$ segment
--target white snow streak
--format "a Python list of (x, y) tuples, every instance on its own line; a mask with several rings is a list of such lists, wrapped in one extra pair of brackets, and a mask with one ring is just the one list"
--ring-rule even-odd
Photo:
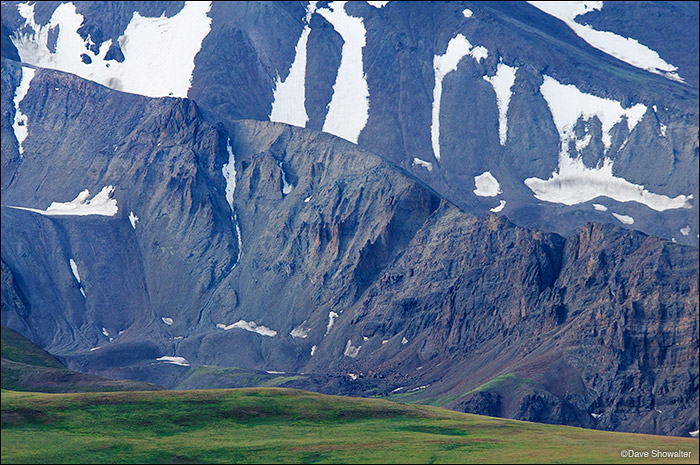
[(71, 258), (69, 261), (70, 266), (73, 274), (75, 278), (79, 285), (81, 281), (78, 271), (77, 265), (75, 261)]
[(102, 330), (103, 335), (106, 335), (104, 336), (109, 337), (109, 333), (105, 327), (103, 327)]
[[(34, 4), (27, 3), (18, 5), (18, 11), (32, 32), (11, 37), (22, 61), (36, 66), (68, 72), (117, 90), (154, 97), (187, 97), (194, 69), (194, 58), (199, 51), (203, 40), (210, 31), (211, 19), (207, 16), (212, 2), (188, 1), (180, 12), (172, 17), (145, 18), (135, 11), (123, 35), (116, 39), (124, 56), (124, 62), (104, 59), (112, 43), (111, 39), (102, 44), (97, 54), (88, 49), (92, 39), (84, 40), (77, 32), (83, 23), (84, 17), (77, 12), (74, 3), (63, 3), (56, 8), (48, 24), (43, 26), (36, 24), (34, 17)], [(50, 51), (48, 47), (49, 33), (58, 28), (55, 52)], [(92, 60), (90, 64), (82, 62), (81, 55), (86, 55)]]
[(336, 312), (331, 311), (330, 313), (329, 311), (329, 320), (327, 325), (327, 329), (325, 334), (327, 335), (329, 332), (334, 323), (335, 319), (339, 316)]
[(237, 322), (231, 325), (217, 324), (216, 327), (227, 331), (234, 328), (243, 329), (247, 331), (254, 332), (264, 336), (272, 337), (276, 335), (277, 332), (267, 327), (262, 325), (258, 325), (253, 321), (248, 322), (241, 319)]
[(677, 68), (663, 60), (657, 52), (640, 43), (635, 39), (623, 37), (608, 31), (599, 31), (594, 29), (589, 25), (580, 24), (575, 21), (576, 17), (594, 10), (601, 10), (603, 6), (603, 1), (529, 1), (531, 5), (550, 15), (559, 19), (569, 26), (574, 32), (591, 46), (633, 66), (655, 73), (680, 82), (685, 82), (676, 72)]
[(501, 193), (500, 186), (498, 182), (494, 176), (489, 172), (491, 171), (487, 171), (479, 175), (474, 177), (475, 185), (476, 189), (473, 191), (475, 195), (483, 197), (492, 197), (496, 196)]
[(502, 211), (506, 204), (506, 201), (504, 200), (500, 200), (499, 203), (499, 205), (490, 209), (491, 212), (497, 213), (501, 211)]
[(233, 266), (232, 269), (239, 263), (242, 253), (242, 237), (237, 217), (237, 213), (234, 206), (234, 197), (236, 186), (236, 179), (237, 173), (235, 167), (235, 159), (230, 142), (228, 138), (227, 145), (227, 151), (229, 155), (229, 162), (222, 166), (222, 173), (226, 182), (226, 187), (225, 191), (226, 199), (231, 208), (232, 216), (236, 231), (238, 244), (238, 252), (236, 261)]
[(19, 109), (19, 105), (26, 95), (29, 89), (32, 80), (35, 75), (36, 71), (34, 68), (22, 67), (22, 74), (20, 84), (16, 89), (13, 101), (14, 103), (15, 113), (13, 125), (14, 134), (18, 142), (18, 148), (21, 159), (23, 155), (24, 150), (22, 145), (28, 135), (28, 116), (23, 114)]
[(292, 185), (287, 181), (286, 174), (283, 168), (282, 162), (278, 162), (279, 167), (281, 172), (281, 176), (283, 184), (282, 193), (285, 195), (291, 193), (294, 188), (294, 186)]
[(308, 197), (304, 199), (304, 203), (308, 203), (311, 200), (312, 196), (308, 196)]
[(363, 48), (366, 43), (366, 31), (362, 18), (350, 16), (345, 10), (345, 1), (334, 1), (329, 4), (330, 9), (325, 8), (317, 10), (334, 28), (341, 36), (344, 41), (341, 53), (341, 60), (333, 90), (333, 95), (328, 107), (328, 111), (322, 131), (338, 136), (356, 144), (360, 133), (367, 123), (369, 107), (369, 91), (365, 75), (363, 71)]
[(515, 81), (517, 67), (511, 67), (499, 62), (497, 69), (495, 76), (483, 76), (483, 79), (491, 84), (496, 95), (497, 105), (499, 113), (499, 140), (501, 145), (505, 145), (507, 138), (507, 115), (510, 99), (512, 94), (511, 89)]
[(383, 7), (390, 2), (388, 1), (367, 1), (368, 4), (374, 7), (379, 9)]
[(624, 116), (629, 132), (633, 130), (646, 111), (646, 106), (638, 104), (628, 109), (623, 109), (619, 102), (582, 93), (574, 85), (563, 85), (546, 75), (540, 90), (548, 104), (560, 137), (561, 146), (559, 156), (558, 172), (553, 172), (549, 179), (529, 178), (524, 181), (538, 199), (549, 202), (573, 205), (586, 202), (601, 196), (610, 198), (620, 202), (634, 201), (643, 204), (656, 211), (681, 208), (690, 208), (689, 200), (694, 196), (679, 195), (673, 198), (650, 192), (642, 186), (631, 183), (623, 178), (614, 176), (612, 172), (613, 161), (606, 156), (601, 164), (593, 168), (585, 167), (580, 153), (574, 158), (570, 158), (569, 147), (572, 140), (578, 148), (584, 146), (583, 142), (577, 140), (573, 128), (580, 119), (586, 121), (596, 116), (602, 124), (602, 140), (606, 152), (610, 148), (612, 137), (610, 132), (615, 125), (621, 122)]
[(594, 202), (593, 207), (595, 210), (604, 212), (608, 210), (609, 209), (605, 206), (600, 204), (595, 203)]
[(630, 225), (634, 223), (634, 219), (632, 217), (625, 215), (614, 213), (611, 214), (617, 219), (624, 224), (626, 224)]
[(412, 166), (421, 166), (425, 168), (430, 172), (433, 168), (433, 164), (430, 162), (425, 161), (421, 159), (417, 158), (413, 158)]
[(162, 317), (161, 319), (165, 324), (170, 326), (173, 325), (174, 321), (172, 318), (166, 317)]
[(317, 347), (316, 345), (313, 345), (311, 349), (310, 354), (312, 357), (315, 354)]
[(469, 41), (460, 33), (449, 41), (445, 54), (441, 55), (434, 55), (433, 68), (434, 68), (435, 84), (433, 94), (432, 119), (431, 130), (431, 138), (434, 155), (436, 160), (440, 161), (439, 128), (439, 122), (442, 91), (442, 82), (445, 76), (449, 73), (456, 70), (458, 64), (464, 56), (469, 55), (478, 61), (488, 57), (488, 51), (484, 47), (478, 46), (473, 48)]
[(295, 57), (285, 81), (281, 81), (278, 75), (276, 80), (271, 112), (269, 116), (270, 121), (285, 123), (303, 128), (309, 120), (305, 107), (306, 68), (307, 56), (307, 44), (310, 31), (309, 21), (316, 8), (315, 2), (310, 2), (307, 7), (307, 14), (305, 18), (305, 25), (295, 48)]
[(344, 353), (344, 355), (349, 357), (352, 358), (356, 358), (359, 353), (361, 346), (356, 346), (358, 347), (353, 346), (350, 338), (347, 342)]
[(135, 215), (133, 211), (130, 211), (129, 218), (129, 220), (131, 224), (133, 229), (135, 230), (136, 222), (138, 222), (139, 218), (139, 217)]
[(685, 227), (680, 229), (681, 234), (685, 236), (687, 236), (690, 234), (691, 230), (690, 226), (688, 225)]
[(182, 366), (190, 366), (189, 362), (183, 357), (175, 356), (164, 356), (156, 359), (158, 361), (162, 361), (164, 362)]

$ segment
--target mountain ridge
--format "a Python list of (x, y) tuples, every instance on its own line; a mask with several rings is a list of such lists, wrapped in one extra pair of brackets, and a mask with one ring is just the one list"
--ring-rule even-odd
[[(538, 171), (544, 179), (554, 165), (537, 153), (544, 145), (526, 132), (537, 126), (548, 134), (546, 146), (581, 145), (587, 132), (597, 137), (582, 153), (590, 163), (605, 155), (606, 135), (637, 168), (653, 154), (624, 148), (626, 138), (636, 147), (657, 139), (663, 113), (603, 130), (604, 116), (577, 119), (572, 138), (564, 140), (541, 94), (542, 75), (531, 73), (514, 81), (530, 90), (530, 119), (511, 114), (507, 138), (529, 152), (516, 164), (501, 151), (493, 86), (484, 80), (483, 70), (497, 65), (493, 56), (487, 61), (466, 59), (444, 77), (444, 91), (475, 79), (479, 86), (443, 101), (442, 166), (416, 163), (404, 146), (401, 159), (368, 149), (382, 138), (369, 136), (376, 126), (363, 128), (357, 145), (327, 133), (277, 122), (238, 119), (239, 114), (190, 98), (153, 98), (121, 92), (64, 72), (37, 68), (19, 104), (16, 97), (26, 69), (12, 60), (2, 59), (3, 202), (2, 213), (3, 321), (81, 371), (157, 383), (167, 387), (226, 387), (258, 381), (334, 393), (385, 395), (511, 417), (605, 429), (683, 435), (697, 427), (698, 327), (697, 246), (669, 242), (619, 225), (587, 221), (605, 208), (625, 217), (613, 201), (581, 206), (521, 206), (520, 213), (508, 211), (513, 201), (501, 193), (492, 198), (474, 194), (475, 174), (490, 167), (498, 178), (494, 191), (526, 192), (529, 188), (517, 178), (505, 179), (479, 148), (478, 133), (499, 150), (501, 166)], [(521, 223), (539, 222), (548, 212), (575, 217), (570, 235), (547, 232)], [(691, 182), (697, 157), (691, 138), (678, 136), (679, 171)], [(326, 17), (317, 13), (310, 21), (309, 43), (327, 36), (329, 50), (340, 43)], [(490, 111), (469, 116), (467, 136), (457, 138), (465, 98)], [(666, 184), (665, 169), (628, 172), (627, 183), (657, 178)], [(250, 99), (258, 111), (266, 106), (241, 86), (232, 94), (221, 84), (222, 97)], [(664, 228), (686, 214), (684, 209), (646, 217)], [(213, 27), (197, 60), (218, 56), (206, 43), (227, 36)], [(637, 204), (624, 206), (637, 225), (652, 209)], [(691, 131), (693, 112), (681, 126), (667, 120), (669, 133)], [(16, 140), (13, 124), (20, 112), (29, 136)], [(456, 5), (440, 6), (436, 21), (449, 13), (468, 20)], [(88, 204), (108, 207), (97, 216), (77, 216)], [(505, 203), (504, 214), (484, 214), (498, 199)], [(648, 79), (675, 88), (687, 87), (652, 74)], [(236, 5), (247, 15), (261, 14), (256, 5)], [(452, 196), (435, 176), (454, 181)], [(217, 70), (195, 67), (193, 87), (199, 75)], [(204, 371), (231, 369), (220, 379)], [(464, 160), (450, 159), (450, 150), (462, 151)], [(421, 19), (423, 4), (406, 21)], [(477, 117), (489, 114), (489, 130)], [(525, 106), (514, 95), (511, 109)], [(234, 380), (241, 369), (250, 381)], [(256, 46), (253, 40), (246, 51), (257, 55)], [(528, 15), (545, 17), (523, 5)], [(430, 117), (421, 126), (427, 137)]]

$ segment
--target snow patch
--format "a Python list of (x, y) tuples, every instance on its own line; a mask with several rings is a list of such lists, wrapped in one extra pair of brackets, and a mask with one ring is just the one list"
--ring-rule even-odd
[(310, 354), (312, 357), (315, 354), (317, 347), (316, 345), (313, 345), (311, 349)]
[(498, 182), (494, 176), (488, 171), (474, 177), (475, 185), (476, 189), (473, 191), (475, 195), (483, 197), (492, 197), (496, 196), (501, 193), (500, 186)]
[(267, 327), (262, 325), (258, 325), (253, 321), (248, 322), (241, 319), (237, 322), (231, 325), (217, 324), (216, 327), (227, 331), (236, 328), (245, 330), (250, 332), (254, 332), (264, 336), (272, 337), (276, 335), (277, 332)]
[(189, 362), (183, 357), (177, 356), (163, 356), (156, 359), (158, 361), (162, 361), (166, 363), (169, 363), (181, 366), (190, 366)]
[(266, 373), (271, 374), (279, 375), (281, 374), (285, 374), (285, 372), (280, 371), (276, 371), (266, 370)]
[(130, 211), (129, 218), (129, 220), (131, 224), (133, 229), (135, 230), (136, 222), (138, 222), (139, 218), (139, 217), (134, 214), (133, 211)]
[(469, 9), (464, 9), (462, 12), (463, 16), (466, 18), (471, 18), (473, 14), (473, 12)]
[[(36, 66), (68, 72), (117, 90), (153, 97), (187, 97), (194, 69), (194, 58), (199, 51), (203, 40), (209, 32), (212, 20), (207, 16), (212, 2), (187, 1), (180, 12), (169, 18), (164, 15), (154, 18), (143, 17), (135, 11), (124, 33), (116, 40), (124, 56), (124, 62), (104, 59), (112, 43), (111, 39), (101, 44), (97, 55), (88, 49), (91, 39), (87, 42), (76, 32), (83, 24), (84, 17), (78, 13), (73, 3), (61, 3), (53, 13), (48, 24), (43, 26), (36, 23), (34, 16), (34, 4), (18, 4), (19, 14), (26, 20), (21, 30), (31, 29), (27, 34), (19, 33), (11, 37), (22, 61)], [(54, 52), (48, 48), (49, 34), (58, 31)], [(90, 63), (84, 63), (80, 55), (88, 55)]]
[(633, 201), (643, 204), (656, 211), (681, 208), (690, 208), (689, 201), (693, 195), (679, 195), (674, 198), (649, 192), (644, 186), (631, 183), (623, 178), (614, 176), (612, 172), (613, 161), (606, 156), (601, 164), (593, 168), (589, 168), (584, 165), (580, 152), (572, 159), (568, 151), (572, 140), (577, 147), (584, 146), (582, 142), (578, 141), (573, 129), (578, 120), (588, 120), (595, 116), (602, 124), (602, 139), (606, 153), (611, 145), (611, 129), (625, 118), (628, 129), (631, 133), (646, 111), (646, 106), (639, 104), (624, 110), (619, 102), (585, 94), (572, 85), (563, 85), (546, 75), (540, 89), (548, 104), (560, 137), (561, 146), (559, 156), (558, 172), (553, 172), (549, 179), (529, 178), (524, 181), (538, 199), (549, 202), (573, 205), (586, 202), (601, 196), (624, 202)]
[(700, 430), (697, 430), (689, 432), (689, 435), (694, 438), (697, 438), (699, 436), (700, 432)]
[(283, 184), (282, 193), (285, 195), (291, 193), (294, 188), (294, 186), (289, 183), (288, 183), (285, 172), (282, 165), (282, 162), (278, 162), (279, 167), (281, 171), (281, 176)]
[(425, 161), (419, 158), (413, 158), (412, 166), (421, 166), (425, 168), (430, 172), (433, 168), (433, 164), (430, 162)]
[(97, 350), (98, 350), (102, 347), (98, 346), (90, 349), (88, 350), (91, 351), (91, 352)]
[(82, 191), (73, 201), (61, 203), (53, 202), (45, 211), (27, 207), (7, 206), (11, 208), (19, 209), (41, 214), (47, 216), (68, 216), (72, 215), (77, 216), (95, 215), (108, 216), (114, 216), (118, 210), (116, 199), (110, 198), (114, 191), (114, 187), (110, 185), (103, 188), (93, 199), (89, 199), (89, 190)]
[(423, 390), (430, 386), (430, 384), (426, 385), (425, 385), (410, 389), (407, 391), (406, 392), (406, 393), (410, 393), (415, 392), (421, 390)]
[(81, 283), (81, 279), (79, 275), (77, 265), (73, 258), (72, 258), (68, 260), (73, 274), (75, 278), (79, 285)]
[(103, 327), (102, 330), (102, 334), (106, 336), (107, 337), (109, 337), (109, 333), (105, 327)]
[(490, 209), (491, 212), (497, 213), (501, 211), (502, 211), (506, 204), (506, 201), (504, 200), (500, 200), (499, 203), (499, 205)]
[(405, 337), (403, 337), (401, 343), (403, 345), (407, 344), (408, 342), (407, 338)]
[(659, 123), (659, 129), (662, 136), (662, 137), (666, 137), (667, 131), (667, 127), (665, 124), (661, 123)]
[(86, 298), (86, 295), (84, 290), (81, 285), (80, 290), (80, 291), (84, 298)]
[(366, 43), (366, 31), (362, 18), (350, 16), (345, 10), (346, 1), (334, 1), (329, 4), (329, 8), (324, 8), (317, 10), (334, 28), (341, 36), (344, 42), (341, 53), (341, 60), (333, 90), (333, 95), (328, 107), (328, 112), (323, 127), (323, 131), (337, 136), (356, 144), (360, 133), (367, 123), (369, 107), (369, 91), (363, 67), (363, 49)]
[(612, 213), (613, 216), (617, 219), (624, 224), (630, 225), (634, 223), (634, 218), (626, 215), (616, 213)]
[(388, 1), (367, 1), (368, 4), (378, 9), (382, 8), (383, 7), (390, 2)]
[(307, 338), (310, 330), (310, 328), (304, 328), (303, 326), (306, 322), (305, 320), (301, 325), (296, 328), (293, 329), (290, 333), (291, 336), (295, 338)]
[(312, 196), (308, 196), (308, 197), (304, 199), (304, 203), (308, 203), (311, 200)]
[(327, 325), (327, 329), (325, 334), (327, 335), (329, 332), (334, 323), (335, 319), (339, 316), (336, 312), (331, 311), (330, 313), (329, 311), (329, 320)]
[(516, 73), (518, 68), (508, 66), (500, 62), (497, 67), (497, 73), (493, 76), (483, 76), (483, 79), (491, 84), (496, 95), (497, 105), (499, 113), (499, 142), (503, 147), (507, 140), (507, 115), (509, 103), (512, 95), (511, 89), (515, 81)]
[(605, 206), (600, 204), (595, 203), (594, 202), (593, 207), (596, 211), (600, 211), (604, 212), (608, 210), (609, 209)]
[(612, 142), (611, 129), (625, 118), (630, 133), (648, 110), (644, 104), (637, 104), (628, 109), (624, 109), (618, 101), (606, 99), (582, 92), (573, 85), (564, 85), (552, 78), (545, 75), (540, 90), (548, 104), (561, 139), (576, 139), (573, 130), (576, 123), (581, 117), (585, 122), (596, 116), (602, 125), (602, 139), (606, 153)]
[(173, 325), (174, 321), (172, 318), (166, 317), (162, 317), (161, 319), (165, 324), (170, 326)]
[(595, 419), (600, 418), (598, 417), (602, 416), (602, 413), (597, 414), (595, 413), (591, 413), (591, 416)]
[(353, 346), (350, 338), (347, 342), (344, 353), (344, 355), (349, 357), (352, 358), (356, 358), (359, 353), (361, 346), (356, 346), (358, 347)]
[(31, 82), (35, 75), (36, 71), (34, 68), (22, 67), (22, 74), (20, 84), (16, 89), (13, 101), (14, 103), (15, 113), (13, 125), (14, 133), (18, 143), (18, 147), (20, 158), (23, 157), (24, 150), (22, 145), (28, 135), (28, 116), (23, 114), (19, 109), (19, 105), (26, 95), (29, 89)]
[(445, 54), (441, 55), (434, 55), (433, 65), (435, 80), (433, 94), (431, 138), (434, 155), (436, 160), (440, 161), (439, 129), (439, 122), (442, 91), (442, 82), (445, 76), (449, 73), (456, 70), (458, 64), (464, 56), (470, 55), (477, 61), (487, 58), (488, 52), (486, 48), (479, 46), (473, 48), (471, 44), (462, 34), (458, 34), (449, 41)]
[(351, 380), (357, 380), (359, 377), (360, 376), (354, 373), (347, 373), (347, 376), (350, 377)]
[(690, 226), (688, 225), (685, 227), (680, 229), (681, 234), (685, 236), (687, 236), (690, 234), (691, 230)]
[(277, 76), (273, 96), (272, 109), (269, 117), (270, 121), (285, 123), (304, 128), (309, 119), (305, 109), (306, 70), (307, 54), (307, 44), (310, 31), (309, 20), (316, 8), (315, 2), (310, 2), (307, 6), (306, 24), (298, 41), (295, 48), (295, 56), (287, 77), (284, 82)]
[(580, 24), (575, 21), (576, 17), (594, 10), (601, 10), (603, 6), (603, 1), (529, 1), (531, 5), (567, 24), (577, 35), (593, 47), (603, 52), (631, 65), (676, 81), (685, 82), (675, 71), (679, 68), (664, 61), (657, 52), (640, 43), (635, 39), (624, 37), (608, 31), (599, 31), (594, 29), (589, 25)]

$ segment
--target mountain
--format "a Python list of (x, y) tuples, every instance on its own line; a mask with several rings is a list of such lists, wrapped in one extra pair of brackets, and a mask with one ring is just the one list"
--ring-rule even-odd
[(7, 57), (19, 55), (24, 63), (71, 72), (119, 90), (151, 96), (190, 97), (217, 119), (271, 120), (331, 133), (384, 157), (414, 174), (461, 208), (483, 216), (494, 208), (519, 225), (569, 235), (589, 221), (614, 223), (686, 244), (698, 246), (698, 47), (698, 13), (697, 8), (672, 2), (610, 4), (575, 2), (559, 9), (535, 2), (420, 2), (409, 5), (399, 2), (371, 5), (365, 2), (215, 2), (211, 4), (156, 2), (109, 5), (41, 3), (24, 7), (10, 1), (3, 6), (3, 24), (9, 37)]
[[(77, 370), (109, 377), (145, 381), (171, 388), (243, 387), (270, 383), (334, 394), (375, 395), (497, 416), (620, 431), (684, 435), (698, 425), (698, 161), (697, 56), (685, 54), (676, 64), (620, 61), (613, 46), (596, 42), (595, 28), (634, 33), (609, 19), (607, 6), (547, 12), (547, 5), (502, 2), (388, 3), (379, 8), (362, 2), (102, 3), (3, 4), (2, 118), (2, 321)], [(694, 10), (671, 3), (654, 5), (657, 20), (686, 39), (698, 31), (681, 27)], [(647, 28), (648, 46), (664, 42)]]

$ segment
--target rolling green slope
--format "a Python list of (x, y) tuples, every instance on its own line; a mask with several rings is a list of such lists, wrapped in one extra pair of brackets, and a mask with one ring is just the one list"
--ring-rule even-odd
[[(654, 462), (697, 463), (699, 441), (692, 439), (605, 432), (471, 415), (428, 406), (408, 405), (377, 399), (339, 397), (279, 388), (113, 393), (51, 394), (2, 391), (2, 463), (458, 463), (636, 463)], [(649, 452), (649, 461), (621, 457), (621, 450)], [(652, 458), (655, 451), (690, 453), (686, 458)]]
[(1, 342), (1, 388), (15, 391), (64, 392), (121, 391), (128, 390), (156, 390), (162, 388), (157, 385), (129, 380), (114, 380), (67, 369), (60, 361), (14, 330), (2, 325)]

